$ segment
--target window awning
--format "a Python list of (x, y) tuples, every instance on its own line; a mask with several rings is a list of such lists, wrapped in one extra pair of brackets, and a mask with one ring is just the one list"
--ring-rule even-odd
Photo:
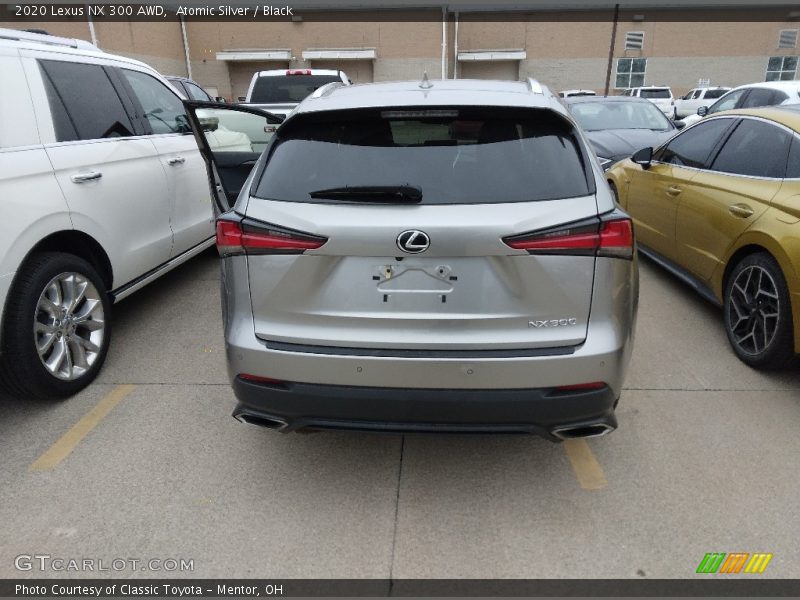
[(291, 49), (246, 49), (244, 50), (224, 50), (216, 53), (216, 59), (222, 61), (276, 61), (289, 62), (291, 59)]
[(302, 52), (302, 56), (304, 60), (373, 60), (377, 58), (376, 48), (310, 48)]
[(464, 51), (458, 53), (458, 61), (468, 62), (475, 61), (512, 61), (523, 60), (527, 58), (527, 54), (525, 50), (519, 49), (503, 50), (484, 50)]

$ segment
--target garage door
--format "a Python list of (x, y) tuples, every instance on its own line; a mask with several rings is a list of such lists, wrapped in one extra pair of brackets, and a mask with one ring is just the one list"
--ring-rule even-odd
[(519, 61), (459, 61), (459, 68), (458, 77), (465, 79), (483, 79), (506, 80), (516, 81), (519, 80)]
[(311, 68), (340, 70), (344, 71), (351, 80), (355, 83), (370, 83), (374, 81), (373, 72), (373, 60), (348, 60), (344, 61), (326, 60), (313, 60), (311, 63)]
[(255, 72), (264, 70), (283, 69), (287, 69), (287, 63), (282, 61), (237, 61), (228, 63), (233, 99), (236, 100), (240, 97), (246, 96), (249, 85)]

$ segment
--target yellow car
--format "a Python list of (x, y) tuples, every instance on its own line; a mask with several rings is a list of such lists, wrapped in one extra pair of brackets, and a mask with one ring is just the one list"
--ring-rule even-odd
[(619, 203), (633, 218), (640, 250), (694, 286), (700, 293), (724, 307), (724, 322), (730, 342), (739, 359), (756, 368), (776, 368), (788, 365), (800, 351), (800, 105), (729, 111), (706, 119), (686, 129), (656, 149), (645, 148), (605, 172)]

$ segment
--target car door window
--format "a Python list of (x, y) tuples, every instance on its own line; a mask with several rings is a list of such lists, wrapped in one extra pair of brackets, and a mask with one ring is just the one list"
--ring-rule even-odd
[(743, 89), (730, 92), (729, 94), (723, 96), (708, 109), (708, 114), (712, 114), (717, 112), (734, 109), (739, 101), (748, 90), (749, 89)]
[(787, 164), (787, 155), (789, 151), (792, 136), (785, 130), (765, 122), (745, 118), (730, 135), (711, 165), (711, 170), (735, 174), (760, 177), (781, 178), (785, 176)]
[(699, 99), (702, 94), (702, 90), (697, 90), (693, 93), (692, 98), (693, 99)]
[(39, 60), (39, 64), (42, 74), (52, 116), (57, 141), (89, 140), (134, 135), (134, 127), (124, 105), (106, 71), (101, 65), (45, 60)]
[(800, 138), (796, 134), (792, 137), (792, 141), (789, 154), (787, 166), (786, 178), (796, 179), (800, 179)]
[(725, 94), (729, 90), (723, 89), (713, 89), (705, 91), (704, 99), (715, 99), (719, 98)]
[(187, 81), (183, 82), (185, 89), (186, 89), (190, 99), (194, 100), (207, 101), (212, 101), (212, 99), (203, 89), (196, 85)]
[(143, 110), (144, 115), (150, 125), (152, 132), (156, 134), (173, 133), (190, 133), (188, 122), (182, 102), (178, 96), (165, 85), (152, 76), (141, 72), (123, 69), (124, 76), (131, 87)]
[(748, 96), (742, 101), (740, 108), (747, 108), (773, 105), (774, 90), (761, 88), (753, 88)]
[(653, 160), (664, 163), (697, 168), (704, 168), (712, 151), (717, 145), (724, 134), (732, 124), (733, 119), (720, 118), (703, 122), (678, 135), (657, 153)]

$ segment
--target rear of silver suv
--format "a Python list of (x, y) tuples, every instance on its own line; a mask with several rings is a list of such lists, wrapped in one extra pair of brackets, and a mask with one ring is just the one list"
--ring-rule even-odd
[(239, 402), (234, 414), (239, 420), (285, 431), (304, 429), (534, 433), (553, 439), (601, 435), (617, 427), (614, 414), (630, 353), (639, 290), (631, 220), (616, 207), (591, 150), (557, 99), (539, 84), (463, 81), (380, 84), (324, 89), (302, 104), (280, 127), (230, 210), (217, 221), (217, 243), (222, 259), (223, 308), (229, 373)]

